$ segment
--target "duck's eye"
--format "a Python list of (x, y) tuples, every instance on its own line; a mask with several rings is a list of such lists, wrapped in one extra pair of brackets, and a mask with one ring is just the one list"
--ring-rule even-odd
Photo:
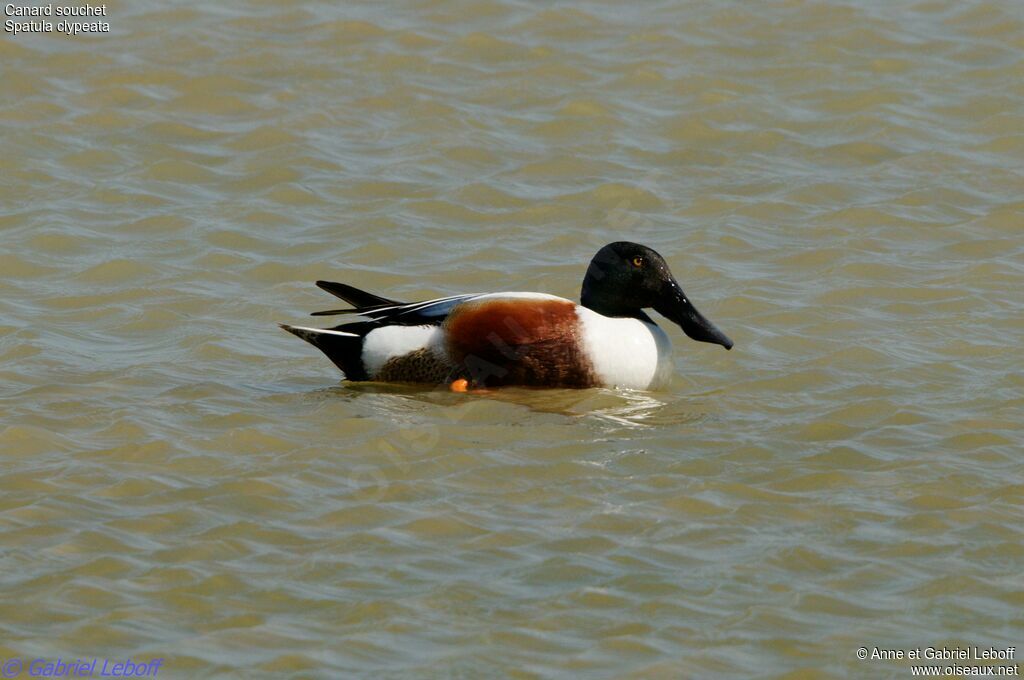
[(638, 267), (642, 267), (644, 263), (644, 258), (641, 256), (635, 256), (632, 260), (633, 266)]

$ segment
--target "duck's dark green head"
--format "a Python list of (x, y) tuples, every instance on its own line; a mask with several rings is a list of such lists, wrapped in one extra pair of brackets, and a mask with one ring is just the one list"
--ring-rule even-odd
[(624, 241), (607, 244), (592, 258), (582, 286), (581, 305), (605, 316), (647, 318), (641, 310), (652, 308), (678, 325), (692, 339), (721, 345), (730, 350), (734, 343), (693, 306), (672, 274), (665, 260), (654, 249), (638, 244)]

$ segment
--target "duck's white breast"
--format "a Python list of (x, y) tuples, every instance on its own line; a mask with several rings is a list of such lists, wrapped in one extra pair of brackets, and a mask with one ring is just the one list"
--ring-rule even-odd
[(665, 332), (657, 325), (632, 318), (618, 318), (606, 317), (584, 307), (576, 307), (581, 327), (581, 342), (598, 378), (605, 386), (638, 389), (649, 389), (667, 383), (672, 373), (671, 344)]

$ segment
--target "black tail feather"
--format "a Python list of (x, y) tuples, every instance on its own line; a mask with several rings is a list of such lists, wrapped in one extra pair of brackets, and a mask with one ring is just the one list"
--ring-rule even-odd
[(359, 308), (389, 305), (398, 305), (403, 304), (402, 302), (382, 297), (345, 284), (320, 280), (316, 282), (317, 286), (326, 291)]
[(310, 313), (310, 316), (328, 316), (346, 314), (353, 314), (358, 313), (362, 310), (354, 308), (348, 308), (346, 309), (340, 309), (319, 311)]
[(361, 359), (363, 339), (359, 334), (340, 334), (333, 332), (292, 326), (285, 324), (278, 324), (281, 328), (303, 339), (319, 349), (340, 369), (344, 372), (346, 379), (355, 381), (368, 380), (366, 370)]

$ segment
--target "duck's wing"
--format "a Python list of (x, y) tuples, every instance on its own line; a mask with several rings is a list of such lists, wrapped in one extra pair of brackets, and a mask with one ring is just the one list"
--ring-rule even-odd
[(424, 325), (440, 325), (455, 305), (478, 296), (478, 294), (463, 294), (416, 302), (406, 303), (381, 297), (344, 284), (318, 280), (317, 285), (323, 289), (352, 304), (354, 308), (321, 311), (311, 314), (315, 316), (349, 314), (358, 315), (370, 321), (372, 326), (391, 325), (415, 326)]
[(460, 294), (431, 300), (378, 307), (373, 309), (361, 310), (359, 314), (387, 325), (436, 325), (442, 323), (454, 307), (459, 304), (480, 296), (478, 294)]

